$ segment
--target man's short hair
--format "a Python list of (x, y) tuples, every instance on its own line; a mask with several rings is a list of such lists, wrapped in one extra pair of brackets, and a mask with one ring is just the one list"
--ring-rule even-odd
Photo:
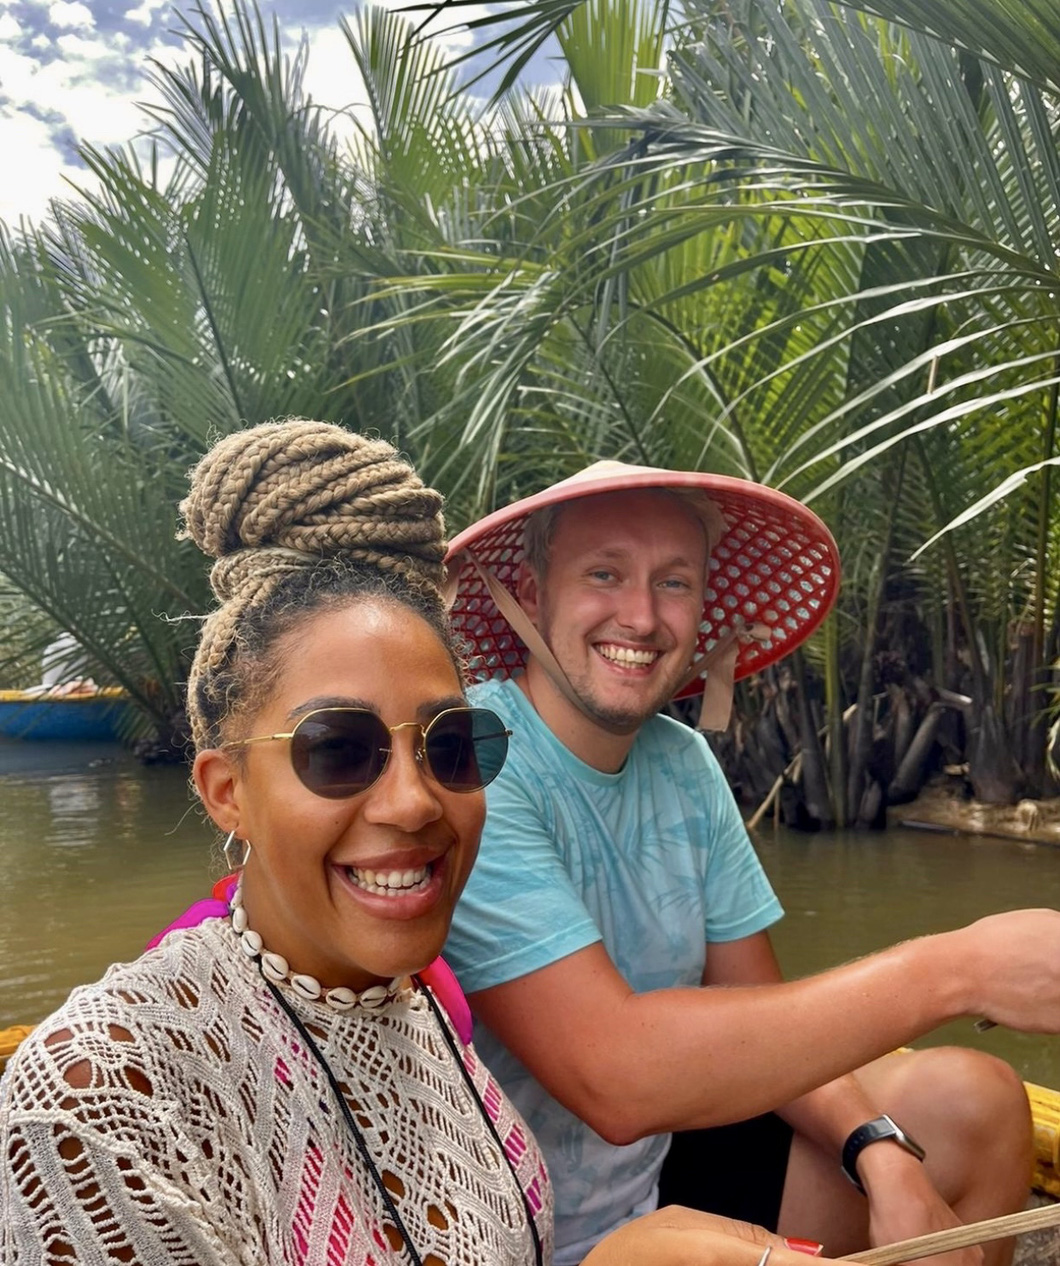
[[(552, 546), (561, 511), (582, 497), (546, 506), (530, 514), (526, 520), (523, 537), (524, 565), (530, 567), (539, 579), (544, 579), (551, 557)], [(685, 504), (702, 524), (706, 537), (708, 557), (726, 531), (726, 524), (718, 507), (704, 492), (695, 488), (673, 487), (648, 487), (593, 494), (600, 497), (620, 495), (627, 491), (645, 491), (662, 494), (678, 500)]]

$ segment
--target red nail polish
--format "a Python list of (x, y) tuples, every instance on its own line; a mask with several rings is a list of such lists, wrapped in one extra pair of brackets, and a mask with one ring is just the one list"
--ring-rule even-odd
[(815, 1257), (820, 1256), (823, 1251), (823, 1244), (806, 1239), (796, 1238), (784, 1238), (784, 1245), (791, 1250)]

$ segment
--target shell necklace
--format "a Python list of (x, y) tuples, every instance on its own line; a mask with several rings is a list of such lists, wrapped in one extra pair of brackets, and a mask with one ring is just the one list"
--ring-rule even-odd
[(260, 934), (249, 927), (248, 917), (242, 901), (242, 877), (241, 875), (230, 901), (232, 926), (238, 936), (240, 947), (249, 959), (256, 960), (266, 981), (274, 985), (287, 984), (298, 997), (308, 1001), (320, 1001), (336, 1012), (348, 1012), (357, 1007), (370, 1011), (379, 1010), (405, 989), (410, 989), (407, 977), (398, 977), (386, 984), (373, 985), (360, 992), (341, 986), (325, 989), (313, 975), (292, 972), (286, 959), (282, 955), (265, 949)]

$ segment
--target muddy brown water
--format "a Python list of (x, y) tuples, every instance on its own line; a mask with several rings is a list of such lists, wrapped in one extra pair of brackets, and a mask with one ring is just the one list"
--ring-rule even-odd
[[(74, 985), (96, 979), (111, 962), (135, 957), (150, 937), (208, 889), (219, 870), (212, 853), (215, 836), (190, 797), (182, 769), (143, 767), (120, 749), (104, 745), (76, 746), (0, 742), (0, 1027), (37, 1021), (59, 1004)], [(755, 835), (760, 855), (788, 913), (773, 935), (785, 972), (801, 976), (909, 937), (960, 925), (992, 911), (1038, 905), (1060, 906), (1060, 848), (900, 829), (873, 836), (836, 833), (808, 837), (766, 827)], [(996, 1029), (981, 1035), (965, 1020), (923, 1039), (921, 1045), (947, 1040), (1001, 1054), (1027, 1079), (1060, 1087), (1060, 1039)]]

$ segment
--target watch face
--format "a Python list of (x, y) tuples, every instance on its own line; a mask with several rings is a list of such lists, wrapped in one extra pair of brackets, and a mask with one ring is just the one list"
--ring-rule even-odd
[(851, 1182), (864, 1194), (864, 1189), (857, 1172), (857, 1160), (864, 1148), (877, 1141), (892, 1140), (920, 1160), (925, 1158), (925, 1150), (908, 1135), (888, 1115), (884, 1114), (859, 1127), (850, 1134), (843, 1147), (841, 1159), (841, 1168)]

